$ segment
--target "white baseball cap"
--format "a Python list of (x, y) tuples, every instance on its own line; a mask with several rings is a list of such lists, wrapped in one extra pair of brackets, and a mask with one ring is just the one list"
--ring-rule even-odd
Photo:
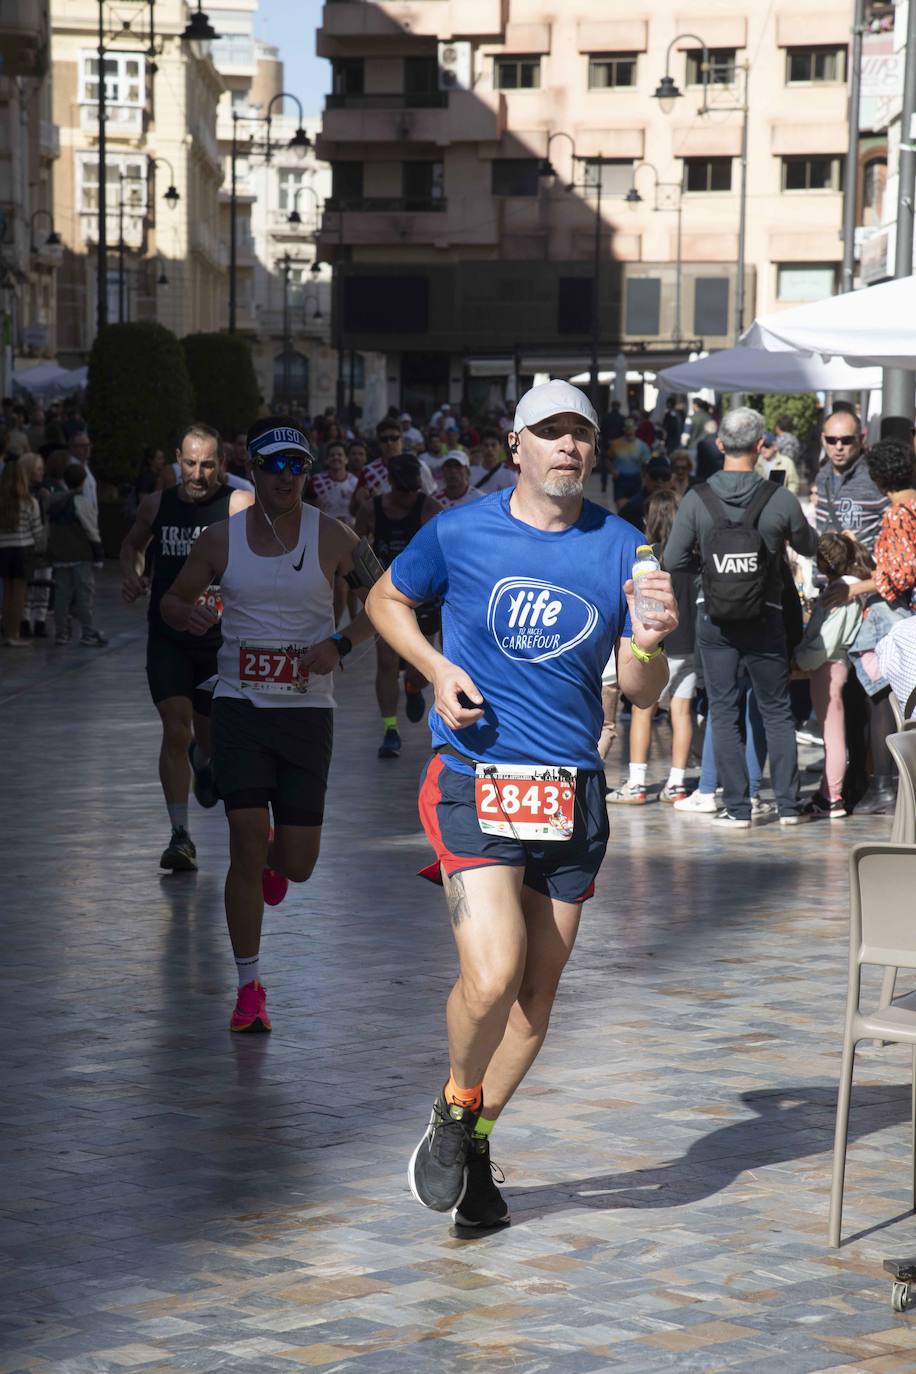
[(468, 455), (465, 451), (458, 449), (454, 449), (448, 451), (445, 457), (442, 461), (442, 465), (450, 461), (457, 462), (470, 469), (470, 460)]
[(559, 379), (553, 379), (532, 388), (521, 397), (516, 410), (513, 425), (514, 432), (518, 433), (525, 428), (562, 413), (570, 412), (583, 416), (596, 431), (600, 428), (597, 415), (586, 394), (570, 383)]

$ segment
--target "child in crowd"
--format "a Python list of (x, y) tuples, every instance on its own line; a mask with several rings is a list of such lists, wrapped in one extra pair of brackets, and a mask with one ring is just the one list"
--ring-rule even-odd
[[(698, 569), (673, 573), (672, 578), (680, 616), (679, 626), (666, 642), (670, 679), (657, 706), (670, 711), (672, 735), (672, 758), (667, 781), (659, 796), (660, 801), (673, 803), (686, 798), (685, 773), (689, 760), (693, 731), (692, 707), (697, 683), (695, 660), (696, 580)], [(611, 804), (642, 805), (648, 801), (646, 778), (651, 741), (652, 723), (658, 707), (640, 708), (633, 705), (631, 715), (628, 780), (624, 785), (609, 792), (606, 800)], [(651, 544), (657, 556), (661, 558), (673, 525), (680, 498), (672, 490), (659, 490), (649, 498), (646, 517), (646, 543)], [(607, 720), (601, 736), (605, 743)]]
[[(794, 662), (798, 669), (809, 674), (812, 699), (816, 715), (822, 727), (825, 752), (824, 772), (819, 787), (803, 810), (811, 818), (842, 819), (847, 813), (842, 797), (846, 766), (846, 752), (843, 690), (848, 674), (847, 654), (858, 634), (863, 612), (858, 598), (829, 611), (824, 608), (824, 592), (817, 602), (802, 639), (795, 651)], [(846, 535), (827, 533), (818, 540), (816, 559), (818, 569), (828, 580), (828, 587), (840, 580), (849, 584), (870, 578), (871, 566), (866, 551), (855, 541)]]
[(94, 595), (93, 567), (103, 567), (103, 553), (95, 512), (83, 491), (87, 473), (81, 464), (72, 464), (62, 474), (66, 490), (52, 493), (49, 510), (49, 556), (53, 565), (56, 591), (55, 613), (57, 645), (67, 644), (70, 639), (69, 616), (72, 608), (82, 630), (81, 643), (87, 647), (102, 647), (108, 639), (93, 625)]

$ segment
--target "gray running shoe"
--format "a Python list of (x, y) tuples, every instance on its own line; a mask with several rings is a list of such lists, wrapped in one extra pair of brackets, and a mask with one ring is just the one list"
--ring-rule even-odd
[(408, 1168), (408, 1179), (412, 1195), (423, 1205), (438, 1212), (448, 1212), (462, 1201), (466, 1189), (468, 1152), (479, 1114), (446, 1102), (441, 1092), (433, 1107), (428, 1127), (412, 1155)]

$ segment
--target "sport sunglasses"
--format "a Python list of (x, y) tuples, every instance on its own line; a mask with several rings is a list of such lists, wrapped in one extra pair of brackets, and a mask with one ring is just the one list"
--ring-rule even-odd
[(853, 446), (857, 441), (858, 436), (831, 436), (823, 435), (823, 442), (830, 446), (836, 445)]
[(311, 460), (303, 456), (276, 453), (259, 457), (253, 457), (252, 461), (262, 472), (273, 475), (278, 475), (288, 470), (291, 476), (299, 477), (312, 466)]

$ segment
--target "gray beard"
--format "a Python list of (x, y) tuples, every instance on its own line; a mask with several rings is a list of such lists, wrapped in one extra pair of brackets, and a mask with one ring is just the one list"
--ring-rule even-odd
[(566, 476), (556, 479), (548, 479), (543, 486), (543, 490), (546, 495), (553, 497), (581, 497), (584, 492), (584, 485), (582, 479), (577, 476)]

